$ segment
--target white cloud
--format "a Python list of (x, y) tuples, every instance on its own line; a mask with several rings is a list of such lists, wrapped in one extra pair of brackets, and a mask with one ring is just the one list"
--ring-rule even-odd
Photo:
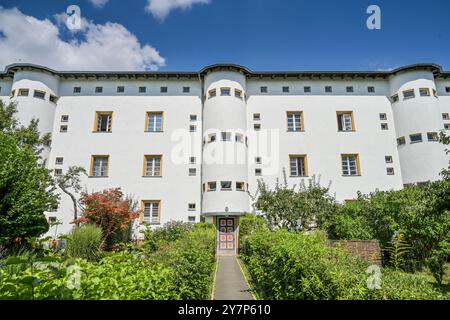
[(169, 15), (172, 10), (177, 9), (181, 9), (185, 10), (190, 8), (196, 4), (209, 4), (211, 0), (147, 0), (148, 3), (145, 9), (149, 12), (156, 18), (162, 21)]
[(89, 0), (89, 2), (91, 2), (95, 7), (100, 8), (104, 7), (109, 1), (110, 0)]
[(41, 20), (25, 15), (16, 8), (6, 9), (0, 7), (0, 70), (9, 64), (19, 62), (40, 64), (58, 70), (156, 70), (161, 66), (165, 66), (165, 60), (156, 49), (147, 44), (141, 45), (137, 37), (120, 24), (109, 22), (105, 24), (96, 24), (83, 19), (82, 29), (77, 32), (77, 39), (72, 32), (72, 38), (67, 41), (61, 38), (60, 28), (65, 28), (63, 23), (65, 14), (55, 15), (56, 24), (47, 19)]

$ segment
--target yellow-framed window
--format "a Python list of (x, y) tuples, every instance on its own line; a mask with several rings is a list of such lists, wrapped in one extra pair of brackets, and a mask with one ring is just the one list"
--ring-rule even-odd
[(355, 126), (354, 115), (353, 111), (337, 111), (337, 119), (338, 131), (342, 132), (351, 131), (355, 131)]
[(359, 176), (361, 175), (359, 154), (342, 154), (341, 156), (342, 172), (343, 176)]
[(304, 119), (303, 112), (301, 111), (288, 111), (287, 114), (287, 131), (290, 132), (299, 132), (304, 131)]
[(111, 132), (112, 130), (112, 126), (113, 112), (111, 111), (97, 111), (95, 114), (94, 132)]
[(161, 177), (162, 175), (162, 155), (145, 155), (144, 158), (143, 176), (146, 177)]
[(163, 123), (164, 113), (161, 111), (150, 111), (146, 112), (146, 120), (145, 131), (148, 132), (162, 132), (163, 130)]
[(90, 176), (93, 177), (108, 177), (109, 175), (109, 155), (92, 155), (91, 157)]
[(289, 156), (290, 176), (293, 177), (307, 177), (308, 175), (308, 170), (307, 155), (291, 155)]
[(141, 219), (140, 219), (142, 224), (156, 225), (160, 224), (161, 206), (161, 201), (159, 200), (143, 200), (141, 204), (142, 209), (141, 210)]

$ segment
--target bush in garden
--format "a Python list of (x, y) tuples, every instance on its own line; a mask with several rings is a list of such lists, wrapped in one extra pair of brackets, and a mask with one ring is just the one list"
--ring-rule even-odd
[(102, 229), (96, 225), (92, 224), (86, 224), (82, 226), (74, 228), (67, 238), (66, 252), (69, 257), (74, 258), (80, 258), (85, 259), (88, 261), (96, 261), (100, 258), (102, 250), (101, 246), (102, 244)]
[(194, 228), (192, 224), (179, 221), (172, 221), (167, 223), (162, 227), (147, 230), (143, 231), (144, 237), (144, 243), (146, 247), (152, 251), (156, 251), (162, 245), (166, 243), (175, 241), (184, 236), (190, 231)]
[(248, 214), (239, 218), (239, 235), (240, 237), (244, 237), (260, 231), (267, 230), (268, 230), (268, 225), (266, 220), (261, 216), (256, 215), (252, 214)]

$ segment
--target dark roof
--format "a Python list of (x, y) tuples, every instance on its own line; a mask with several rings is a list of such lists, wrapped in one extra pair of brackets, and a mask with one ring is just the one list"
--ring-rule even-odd
[(202, 77), (213, 71), (227, 70), (239, 72), (250, 78), (310, 78), (308, 79), (335, 78), (350, 78), (354, 79), (361, 78), (384, 79), (396, 74), (408, 71), (419, 70), (424, 70), (431, 71), (436, 78), (450, 78), (450, 72), (444, 72), (441, 66), (433, 63), (422, 63), (410, 65), (391, 70), (383, 71), (253, 71), (243, 66), (235, 64), (216, 64), (205, 67), (198, 72), (186, 71), (179, 72), (175, 71), (58, 71), (39, 65), (23, 63), (16, 63), (6, 67), (4, 72), (0, 74), (0, 78), (12, 78), (15, 72), (22, 70), (34, 70), (57, 76), (66, 79), (87, 79), (112, 78), (141, 79), (162, 79), (197, 78)]

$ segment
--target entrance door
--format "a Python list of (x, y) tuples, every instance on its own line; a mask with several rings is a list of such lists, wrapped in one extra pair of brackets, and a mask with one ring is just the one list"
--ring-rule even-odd
[(234, 253), (236, 252), (235, 248), (236, 244), (235, 239), (235, 218), (218, 218), (218, 253)]

